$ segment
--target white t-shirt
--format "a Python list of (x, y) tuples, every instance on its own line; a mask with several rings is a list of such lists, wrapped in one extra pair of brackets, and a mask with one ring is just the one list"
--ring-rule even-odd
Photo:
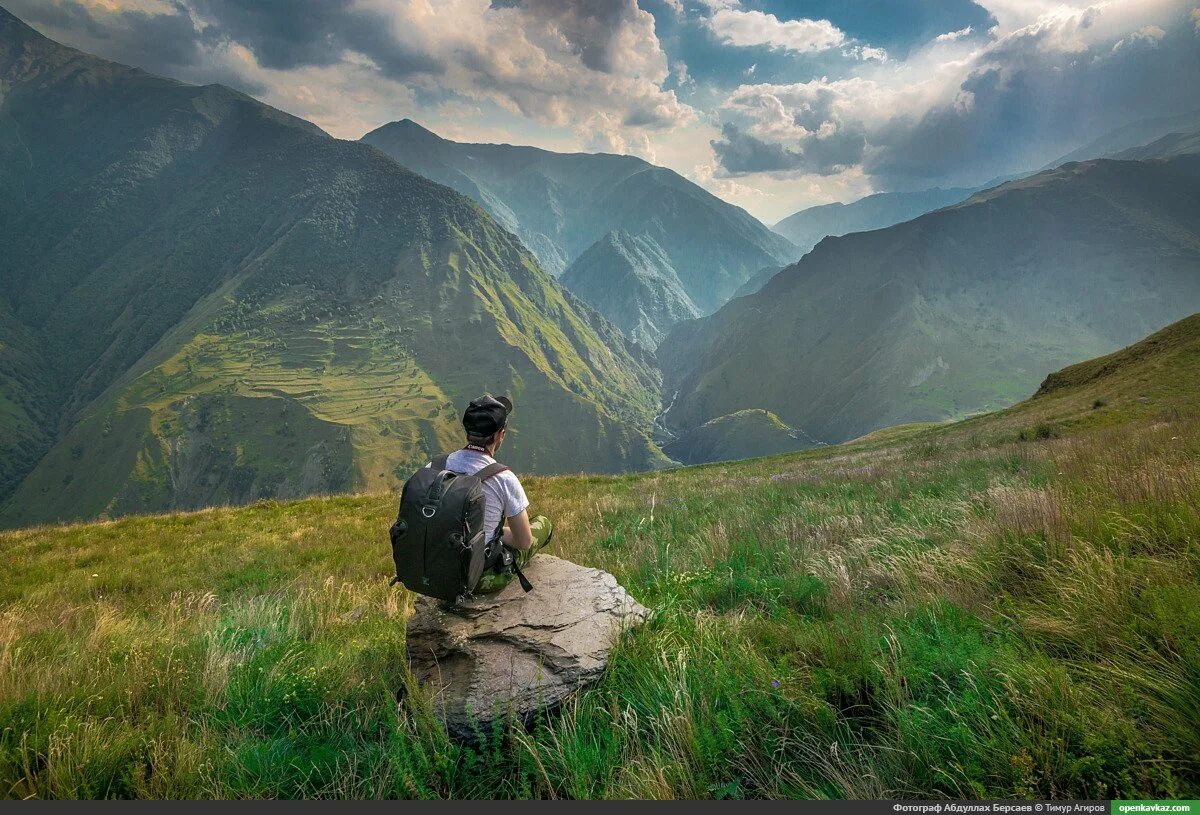
[[(489, 540), (494, 538), (494, 533), (500, 522), (501, 514), (505, 518), (512, 518), (528, 508), (529, 502), (518, 477), (511, 471), (503, 471), (484, 482), (485, 506), (484, 528), (489, 530)], [(463, 449), (449, 454), (446, 467), (451, 471), (470, 475), (495, 462), (494, 458), (478, 451)]]

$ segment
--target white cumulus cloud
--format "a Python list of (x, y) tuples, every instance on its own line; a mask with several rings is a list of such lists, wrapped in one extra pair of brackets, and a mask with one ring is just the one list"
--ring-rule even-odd
[[(1200, 61), (1189, 33), (1191, 8), (1169, 0), (1102, 0), (1091, 5), (1033, 0), (981, 0), (1001, 21), (982, 43), (966, 29), (943, 35), (903, 60), (860, 65), (851, 75), (790, 84), (772, 83), (744, 84), (728, 94), (720, 107), (721, 135), (710, 142), (720, 167), (713, 174), (738, 177), (744, 184), (765, 176), (800, 179), (815, 175), (839, 175), (858, 168), (884, 188), (952, 183), (977, 183), (998, 174), (1034, 168), (1105, 131), (1135, 118), (1159, 115), (1200, 106), (1200, 90), (1183, 79)], [(1169, 87), (1159, 81), (1166, 71), (1181, 73)]]
[(740, 47), (763, 46), (799, 53), (811, 53), (829, 50), (842, 45), (846, 40), (845, 34), (828, 20), (799, 19), (791, 20), (780, 20), (775, 15), (755, 10), (744, 10), (732, 8), (720, 8), (708, 18), (707, 25), (724, 43)]
[(953, 42), (971, 35), (975, 31), (971, 25), (964, 28), (954, 31), (941, 34), (935, 37), (935, 42)]

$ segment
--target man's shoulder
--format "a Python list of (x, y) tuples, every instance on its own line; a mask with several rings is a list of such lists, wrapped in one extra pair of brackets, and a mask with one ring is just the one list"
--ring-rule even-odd
[(511, 493), (519, 491), (523, 493), (523, 487), (517, 474), (512, 469), (506, 469), (490, 479), (507, 492)]

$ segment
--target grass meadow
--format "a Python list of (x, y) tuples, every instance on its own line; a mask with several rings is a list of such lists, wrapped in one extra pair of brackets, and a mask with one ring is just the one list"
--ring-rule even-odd
[(397, 710), (393, 693), (405, 681), (404, 617), (411, 598), (387, 585), (390, 564), (386, 533), (397, 499), (389, 494), (325, 498), (0, 533), (0, 782), (9, 797), (538, 797), (542, 798), (937, 797), (1200, 798), (1200, 418), (1174, 409), (1149, 419), (1067, 431), (1009, 425), (989, 436), (974, 424), (882, 433), (864, 443), (786, 456), (627, 477), (561, 477), (528, 480), (534, 509), (556, 518), (555, 554), (612, 571), (655, 616), (622, 641), (604, 681), (532, 727), (486, 733), (473, 748), (448, 741), (419, 692)]

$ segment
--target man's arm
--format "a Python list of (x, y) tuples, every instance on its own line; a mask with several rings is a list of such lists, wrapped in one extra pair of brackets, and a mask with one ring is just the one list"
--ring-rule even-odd
[(534, 543), (527, 510), (522, 510), (521, 512), (507, 519), (507, 523), (502, 535), (502, 539), (505, 544), (515, 549), (522, 550), (528, 550)]

